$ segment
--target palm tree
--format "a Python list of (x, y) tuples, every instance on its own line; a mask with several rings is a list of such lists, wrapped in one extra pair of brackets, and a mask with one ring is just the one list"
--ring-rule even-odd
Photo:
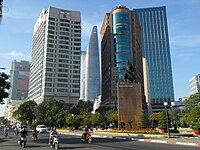
[(158, 119), (159, 113), (152, 113), (149, 117), (148, 119), (151, 121), (152, 127), (154, 130), (158, 125)]

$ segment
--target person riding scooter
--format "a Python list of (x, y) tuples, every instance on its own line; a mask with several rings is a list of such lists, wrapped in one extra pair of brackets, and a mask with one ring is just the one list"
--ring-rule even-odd
[(53, 127), (51, 133), (50, 131), (49, 144), (52, 144), (53, 140), (54, 135), (55, 136), (59, 136), (59, 134), (56, 130), (56, 127)]
[[(24, 148), (26, 145), (26, 141), (27, 143), (26, 136), (28, 135), (28, 131), (24, 128), (26, 127), (21, 127), (20, 133), (20, 137), (19, 142), (22, 147), (22, 142), (24, 142)], [(23, 139), (23, 140), (22, 141), (22, 139)]]
[(87, 134), (90, 134), (90, 130), (87, 125), (86, 127), (85, 125), (84, 131), (83, 129), (84, 133), (82, 135), (82, 139), (86, 140)]
[(32, 136), (33, 134), (33, 139), (36, 140), (37, 140), (38, 132), (36, 129), (37, 128), (34, 128), (33, 132)]
[(8, 128), (6, 126), (4, 129), (4, 134), (7, 138), (8, 134)]

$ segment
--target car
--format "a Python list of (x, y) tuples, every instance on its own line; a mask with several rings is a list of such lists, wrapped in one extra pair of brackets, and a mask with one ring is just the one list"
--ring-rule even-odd
[(39, 133), (47, 133), (48, 131), (47, 127), (44, 125), (38, 125), (37, 124), (36, 129)]

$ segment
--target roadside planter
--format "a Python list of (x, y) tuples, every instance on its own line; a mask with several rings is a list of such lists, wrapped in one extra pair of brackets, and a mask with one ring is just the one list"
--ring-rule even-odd
[(200, 129), (194, 129), (193, 131), (196, 135), (200, 135)]
[(165, 128), (161, 129), (160, 128), (161, 133), (167, 133), (167, 129), (163, 129)]

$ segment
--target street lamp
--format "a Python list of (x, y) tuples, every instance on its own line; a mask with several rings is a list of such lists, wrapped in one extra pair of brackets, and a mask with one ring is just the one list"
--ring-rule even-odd
[(4, 68), (0, 67), (0, 69), (5, 70), (7, 68)]
[(72, 118), (72, 126), (74, 129), (74, 114), (71, 114)]
[(170, 138), (170, 133), (169, 126), (169, 122), (168, 119), (169, 121), (168, 116), (167, 109), (168, 103), (166, 102), (164, 102), (165, 109), (166, 115), (167, 124), (167, 128), (168, 138)]

